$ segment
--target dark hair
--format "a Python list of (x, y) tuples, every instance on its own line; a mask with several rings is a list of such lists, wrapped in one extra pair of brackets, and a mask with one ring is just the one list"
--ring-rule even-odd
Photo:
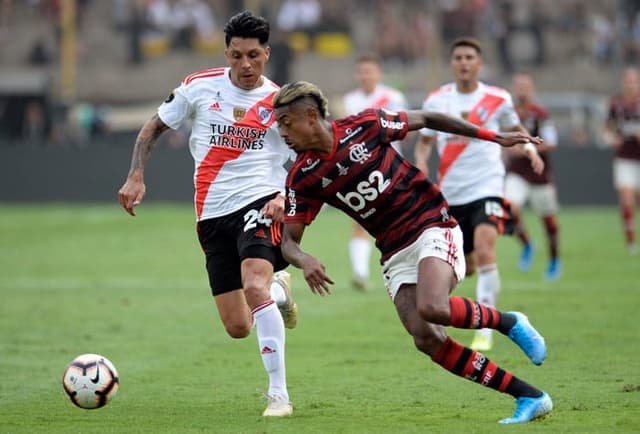
[(246, 38), (256, 38), (262, 46), (268, 43), (270, 32), (270, 26), (268, 22), (265, 18), (258, 16), (254, 16), (250, 11), (243, 11), (231, 17), (227, 22), (224, 28), (225, 36), (225, 44), (228, 48), (231, 38), (235, 37)]
[(366, 53), (364, 53), (359, 55), (356, 60), (356, 64), (365, 63), (369, 63), (380, 64), (380, 58), (377, 54), (370, 52)]
[(477, 54), (480, 55), (482, 54), (481, 44), (476, 38), (470, 37), (461, 37), (454, 40), (451, 46), (449, 54), (452, 54), (456, 47), (470, 47), (476, 50)]

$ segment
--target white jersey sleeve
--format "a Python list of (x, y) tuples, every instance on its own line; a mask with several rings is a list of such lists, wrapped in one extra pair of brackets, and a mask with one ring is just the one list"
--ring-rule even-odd
[(554, 123), (549, 119), (545, 119), (542, 123), (539, 128), (539, 134), (546, 144), (550, 146), (557, 146), (558, 140), (558, 133)]
[(174, 89), (164, 102), (158, 107), (158, 115), (163, 122), (172, 129), (175, 130), (179, 128), (185, 120), (193, 118), (194, 114), (194, 110), (191, 101), (194, 99), (188, 96), (188, 88), (183, 82), (178, 88)]
[[(422, 105), (422, 110), (429, 112), (446, 112), (446, 106), (447, 105), (440, 103), (444, 101), (434, 98), (431, 95), (425, 99)], [(435, 137), (438, 133), (443, 134), (447, 134), (445, 133), (430, 129), (425, 127), (425, 128), (420, 129), (420, 135), (427, 137)]]
[(497, 115), (499, 129), (502, 131), (508, 131), (512, 130), (520, 124), (520, 120), (517, 112), (513, 103), (511, 95), (507, 92), (503, 90), (501, 93), (504, 100), (503, 104), (501, 106)]

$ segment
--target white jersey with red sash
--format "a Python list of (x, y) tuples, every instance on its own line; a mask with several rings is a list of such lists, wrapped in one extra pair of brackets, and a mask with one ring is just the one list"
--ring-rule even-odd
[(187, 120), (191, 120), (190, 150), (195, 162), (195, 207), (198, 221), (227, 215), (261, 198), (278, 191), (283, 192), (286, 175), (283, 165), (293, 154), (279, 136), (271, 100), (279, 87), (265, 77), (261, 86), (251, 90), (240, 89), (231, 83), (228, 67), (200, 71), (187, 76), (158, 109), (159, 118), (172, 129), (176, 129)]
[[(502, 197), (504, 193), (504, 181), (505, 169), (502, 157), (501, 147), (495, 143), (475, 138), (468, 138), (424, 128), (420, 133), (426, 136), (437, 136), (437, 147), (440, 158), (438, 181), (440, 188), (450, 205), (462, 205), (486, 197)], [(453, 116), (462, 118), (479, 126), (495, 131), (512, 129), (520, 123), (510, 95), (506, 90), (480, 83), (477, 89), (470, 93), (458, 93), (455, 83), (449, 83), (436, 90), (424, 101), (423, 109), (428, 111), (443, 112)]]

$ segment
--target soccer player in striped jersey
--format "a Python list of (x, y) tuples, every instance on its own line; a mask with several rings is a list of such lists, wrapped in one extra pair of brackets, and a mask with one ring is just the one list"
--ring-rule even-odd
[(618, 194), (619, 205), (625, 239), (629, 255), (638, 255), (638, 247), (636, 239), (635, 220), (636, 207), (640, 202), (640, 70), (630, 66), (623, 71), (621, 92), (610, 99), (607, 119), (604, 134), (605, 141), (615, 152), (613, 167), (614, 185)]
[[(501, 284), (496, 258), (496, 247), (498, 235), (502, 233), (511, 234), (515, 222), (510, 214), (509, 205), (504, 199), (504, 184), (505, 168), (500, 147), (481, 138), (468, 138), (453, 134), (443, 133), (426, 128), (421, 131), (421, 138), (415, 148), (416, 165), (427, 173), (426, 163), (436, 143), (440, 161), (438, 183), (463, 231), (465, 255), (468, 275), (478, 270), (476, 296), (479, 302), (495, 307)], [(479, 42), (472, 38), (461, 38), (454, 41), (450, 49), (450, 66), (455, 78), (454, 82), (446, 84), (430, 94), (423, 104), (424, 110), (444, 112), (492, 130), (527, 132), (525, 128), (521, 125), (510, 95), (506, 90), (479, 82), (479, 76), (482, 65), (481, 48)], [(488, 351), (493, 347), (492, 329), (483, 329), (476, 332), (471, 347), (481, 351)], [(527, 145), (524, 150), (536, 172), (543, 170), (544, 164), (533, 145)]]
[[(405, 96), (400, 91), (382, 83), (382, 69), (377, 55), (367, 53), (359, 56), (356, 62), (355, 78), (359, 86), (344, 95), (343, 99), (344, 109), (347, 115), (357, 114), (367, 108), (381, 108), (393, 111), (404, 110), (408, 109), (408, 104)], [(371, 244), (369, 236), (365, 230), (358, 224), (354, 222), (351, 238), (349, 244), (349, 251), (352, 269), (352, 284), (355, 289), (364, 290), (368, 287), (370, 272)], [(396, 150), (401, 153), (402, 141), (397, 141), (392, 143)]]
[(192, 127), (188, 145), (195, 162), (195, 205), (198, 238), (205, 255), (210, 287), (223, 325), (231, 338), (246, 338), (255, 324), (260, 354), (269, 378), (268, 405), (263, 416), (287, 416), (292, 414), (293, 408), (289, 400), (285, 371), (285, 327), (294, 328), (297, 321), (297, 307), (290, 294), (290, 275), (283, 269), (288, 265), (282, 256), (280, 246), (284, 204), (285, 162), (293, 155), (279, 137), (273, 111), (272, 98), (279, 88), (262, 74), (271, 51), (268, 45), (270, 29), (267, 21), (248, 12), (242, 12), (230, 18), (225, 27), (225, 55), (229, 66), (200, 71), (187, 76), (158, 109), (157, 113), (142, 128), (135, 143), (129, 175), (119, 192), (119, 202), (132, 216), (145, 195), (144, 166), (159, 136), (168, 129), (176, 129), (189, 120)]
[(522, 123), (532, 135), (540, 136), (545, 142), (537, 148), (545, 164), (544, 169), (541, 173), (535, 173), (527, 156), (517, 148), (511, 148), (506, 151), (507, 173), (505, 180), (505, 196), (511, 206), (511, 210), (515, 220), (514, 235), (518, 237), (523, 246), (519, 263), (520, 271), (528, 271), (531, 267), (534, 251), (534, 246), (525, 227), (521, 211), (522, 207), (528, 202), (531, 208), (541, 217), (548, 243), (549, 259), (544, 276), (548, 280), (557, 280), (561, 273), (561, 263), (559, 255), (558, 240), (559, 227), (557, 218), (558, 206), (557, 194), (548, 153), (556, 149), (558, 136), (557, 131), (546, 110), (535, 101), (535, 88), (533, 77), (527, 73), (516, 73), (512, 79), (512, 92), (517, 113)]
[(550, 412), (553, 404), (549, 395), (501, 368), (479, 352), (466, 348), (447, 336), (445, 326), (469, 329), (489, 327), (506, 335), (521, 348), (534, 364), (540, 365), (546, 357), (546, 343), (521, 312), (502, 312), (468, 298), (449, 295), (465, 275), (462, 234), (440, 189), (391, 147), (391, 142), (403, 139), (409, 131), (426, 127), (464, 136), (479, 137), (507, 146), (541, 141), (523, 132), (497, 133), (442, 113), (419, 111), (392, 112), (381, 109), (368, 109), (356, 115), (328, 122), (327, 101), (317, 86), (306, 82), (294, 82), (283, 87), (273, 99), (280, 134), (298, 156), (287, 178), (287, 199), (282, 248), (285, 259), (301, 270), (312, 292), (321, 295), (330, 294), (333, 281), (319, 260), (301, 249), (300, 245), (306, 226), (311, 224), (325, 202), (340, 209), (364, 227), (375, 239), (380, 252), (385, 285), (402, 323), (419, 350), (429, 356), (433, 361), (454, 374), (515, 397), (516, 409), (512, 417), (501, 419), (501, 423), (524, 423)]

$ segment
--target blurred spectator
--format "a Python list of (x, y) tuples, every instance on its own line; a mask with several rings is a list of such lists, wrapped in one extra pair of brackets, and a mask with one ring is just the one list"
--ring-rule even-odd
[(269, 44), (271, 48), (271, 53), (268, 65), (270, 71), (269, 75), (272, 81), (280, 86), (282, 86), (290, 81), (291, 73), (291, 68), (295, 58), (296, 53), (291, 47), (288, 41), (289, 34), (281, 31), (272, 32), (272, 36)]
[(55, 49), (51, 44), (51, 38), (47, 38), (44, 34), (36, 38), (28, 54), (27, 60), (30, 65), (35, 66), (43, 66), (52, 63), (56, 57), (56, 53)]
[(433, 23), (423, 6), (422, 2), (418, 0), (408, 2), (401, 6), (396, 3), (380, 0), (376, 8), (376, 42), (375, 47), (378, 54), (383, 62), (399, 62), (405, 64), (409, 64), (419, 60), (424, 60), (433, 29)]
[(513, 5), (510, 1), (501, 1), (493, 5), (492, 16), (490, 20), (490, 31), (495, 41), (498, 57), (503, 73), (510, 74), (514, 72), (513, 60), (511, 52), (510, 42), (513, 36), (515, 28)]
[(529, 11), (529, 21), (527, 26), (533, 40), (535, 48), (533, 63), (537, 66), (541, 66), (546, 63), (547, 51), (545, 36), (547, 29), (547, 24), (550, 20), (550, 18), (544, 2), (541, 0), (531, 0)]
[(192, 48), (195, 38), (209, 39), (213, 37), (215, 32), (215, 22), (212, 11), (208, 4), (201, 0), (151, 0), (147, 7), (147, 23), (151, 32), (169, 37), (174, 48)]
[(127, 16), (122, 24), (126, 30), (127, 34), (128, 50), (128, 63), (135, 65), (142, 63), (143, 57), (141, 44), (142, 44), (143, 29), (145, 24), (144, 7), (145, 0), (132, 0), (128, 5), (128, 11)]
[[(477, 36), (477, 19), (479, 10), (476, 9), (476, 5), (473, 0), (437, 0), (441, 11), (441, 33), (444, 46), (450, 46), (453, 41), (459, 37), (468, 36), (474, 37)], [(478, 9), (483, 5), (478, 3)]]
[(406, 59), (403, 47), (402, 28), (403, 24), (398, 16), (399, 12), (396, 4), (382, 0), (378, 4), (376, 19), (376, 50), (383, 62), (391, 62), (396, 61), (404, 63)]
[(350, 29), (348, 4), (341, 0), (323, 0), (321, 7), (321, 13), (320, 20), (317, 26), (317, 31), (330, 32), (344, 32), (348, 33)]
[(105, 104), (82, 102), (77, 104), (71, 111), (69, 115), (70, 130), (72, 135), (71, 139), (77, 146), (86, 146), (90, 141), (104, 137), (109, 131), (109, 122), (110, 108)]
[(598, 63), (608, 63), (612, 60), (615, 41), (615, 32), (613, 22), (603, 13), (596, 12), (592, 16), (592, 22), (591, 26), (592, 38), (592, 52), (594, 57)]
[(570, 48), (569, 57), (575, 59), (580, 59), (586, 57), (589, 52), (587, 45), (588, 37), (587, 33), (589, 27), (587, 6), (583, 0), (574, 0), (570, 2), (564, 2), (558, 3), (561, 9), (557, 28), (568, 37), (572, 44)]
[(0, 0), (0, 41), (1, 41), (8, 37), (8, 30), (9, 24), (14, 14), (15, 9), (13, 0)]
[(22, 140), (28, 144), (39, 146), (46, 144), (47, 129), (45, 109), (42, 102), (34, 100), (26, 103), (25, 107), (23, 123)]
[(310, 36), (314, 35), (320, 23), (322, 15), (322, 8), (320, 2), (316, 0), (284, 0), (277, 14), (276, 24), (278, 29), (285, 32), (302, 32), (306, 33)]

